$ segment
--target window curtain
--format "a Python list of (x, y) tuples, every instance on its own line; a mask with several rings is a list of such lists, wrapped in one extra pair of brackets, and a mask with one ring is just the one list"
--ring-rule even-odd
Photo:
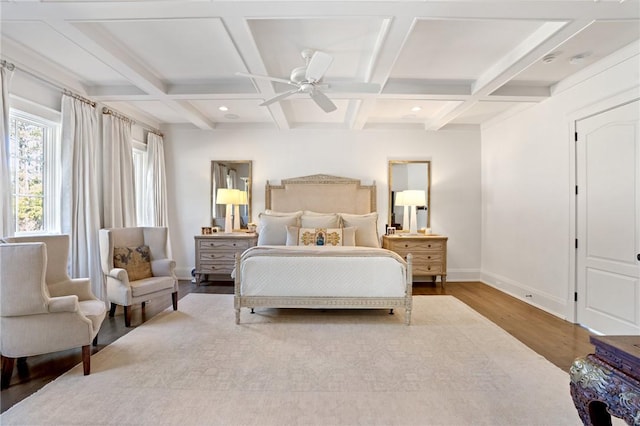
[(0, 106), (2, 113), (2, 119), (0, 122), (0, 137), (3, 139), (0, 147), (0, 185), (3, 189), (0, 198), (0, 237), (14, 235), (15, 229), (12, 206), (11, 187), (10, 160), (10, 154), (9, 150), (10, 144), (9, 114), (10, 110), (9, 97), (9, 88), (10, 82), (13, 72), (8, 69), (4, 66), (0, 66), (0, 83), (1, 87)]
[(61, 155), (61, 178), (62, 182), (61, 213), (61, 227), (63, 233), (70, 235), (71, 244), (70, 261), (72, 277), (90, 277), (94, 294), (105, 301), (106, 295), (100, 264), (98, 234), (100, 227), (100, 217), (98, 192), (100, 187), (100, 172), (98, 159), (99, 137), (98, 114), (94, 106), (65, 94), (62, 98)]
[(149, 132), (147, 136), (147, 155), (146, 178), (145, 177), (146, 187), (144, 203), (145, 212), (144, 217), (146, 226), (169, 226), (168, 219), (168, 210), (166, 180), (165, 162), (163, 142), (163, 137), (153, 133)]
[[(158, 226), (169, 227), (166, 175), (163, 137), (159, 135), (149, 132), (147, 135), (147, 161), (146, 170), (144, 208), (145, 225), (150, 226)], [(168, 232), (167, 239), (167, 253), (170, 258), (172, 256), (170, 232)]]
[(131, 121), (111, 114), (103, 114), (102, 180), (103, 224), (105, 228), (133, 227), (137, 225), (136, 214), (132, 140), (131, 133)]

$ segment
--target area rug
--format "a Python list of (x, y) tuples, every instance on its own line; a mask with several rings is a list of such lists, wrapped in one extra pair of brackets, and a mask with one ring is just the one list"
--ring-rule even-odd
[(57, 425), (508, 425), (580, 425), (579, 419), (570, 397), (568, 375), (452, 296), (415, 296), (411, 327), (404, 325), (404, 312), (398, 309), (393, 316), (384, 310), (332, 310), (262, 309), (253, 314), (243, 308), (240, 326), (234, 323), (233, 295), (189, 294), (180, 301), (179, 311), (166, 310), (92, 356), (92, 375), (83, 376), (80, 364), (1, 415), (0, 424)]

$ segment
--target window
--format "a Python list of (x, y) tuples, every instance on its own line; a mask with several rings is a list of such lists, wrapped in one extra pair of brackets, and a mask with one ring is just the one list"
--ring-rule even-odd
[(59, 229), (59, 218), (57, 205), (59, 181), (58, 125), (40, 117), (20, 111), (12, 109), (10, 113), (10, 163), (12, 204), (14, 216), (16, 234), (31, 233), (54, 232)]

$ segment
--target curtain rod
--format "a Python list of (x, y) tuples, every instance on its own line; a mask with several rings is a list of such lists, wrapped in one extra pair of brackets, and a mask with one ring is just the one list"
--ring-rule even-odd
[(32, 78), (37, 80), (51, 87), (61, 91), (64, 94), (74, 98), (81, 101), (94, 107), (96, 106), (96, 102), (86, 98), (76, 93), (71, 90), (50, 81), (30, 71), (21, 68), (14, 65), (15, 64), (10, 63), (5, 60), (1, 60), (0, 65), (5, 67), (11, 71), (17, 70), (27, 75)]
[[(31, 72), (21, 68), (17, 67), (12, 63), (8, 62), (5, 60), (0, 60), (0, 66), (5, 67), (10, 71), (17, 70), (54, 88), (62, 91), (63, 94), (67, 95), (86, 103), (94, 107), (96, 106), (96, 102), (83, 97), (64, 87), (50, 81)], [(164, 135), (158, 130), (137, 122), (106, 107), (102, 109), (105, 114), (105, 109), (114, 113), (115, 115), (141, 127), (148, 131), (161, 137)]]
[(95, 108), (96, 106), (96, 102), (90, 100), (81, 96), (81, 95), (76, 94), (67, 89), (62, 89), (63, 94), (71, 97), (89, 105)]
[(163, 138), (163, 134), (158, 130), (141, 123), (139, 123), (123, 114), (112, 109), (107, 107), (103, 107), (102, 112), (104, 114), (108, 114), (129, 122), (132, 124), (135, 124), (143, 128), (149, 132), (157, 135)]
[(1, 60), (0, 62), (0, 66), (6, 68), (10, 71), (12, 71), (15, 69), (15, 65), (12, 63), (10, 63), (5, 60)]

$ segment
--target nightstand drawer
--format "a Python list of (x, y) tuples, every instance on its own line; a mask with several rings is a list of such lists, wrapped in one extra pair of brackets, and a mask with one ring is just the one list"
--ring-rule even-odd
[(201, 262), (199, 272), (205, 274), (230, 274), (234, 267), (233, 261), (229, 262), (225, 261), (226, 262)]
[(225, 240), (221, 239), (219, 240), (202, 240), (199, 242), (200, 246), (200, 249), (205, 250), (244, 250), (250, 248), (250, 242), (245, 240)]
[(210, 262), (212, 261), (217, 263), (220, 262), (229, 262), (233, 263), (235, 260), (235, 253), (226, 251), (201, 251), (199, 257), (202, 262)]
[(415, 252), (407, 251), (405, 252), (399, 250), (395, 252), (406, 260), (407, 254), (411, 253), (413, 256), (413, 262), (416, 263), (426, 264), (427, 263), (442, 263), (444, 260), (444, 255), (440, 253), (435, 253)]
[(440, 241), (431, 241), (427, 242), (421, 241), (394, 241), (391, 245), (391, 250), (395, 251), (398, 253), (402, 252), (409, 253), (414, 253), (428, 251), (442, 251), (444, 247), (444, 243)]
[(413, 266), (412, 271), (414, 275), (438, 275), (443, 273), (443, 263), (425, 264), (420, 264), (414, 263)]

